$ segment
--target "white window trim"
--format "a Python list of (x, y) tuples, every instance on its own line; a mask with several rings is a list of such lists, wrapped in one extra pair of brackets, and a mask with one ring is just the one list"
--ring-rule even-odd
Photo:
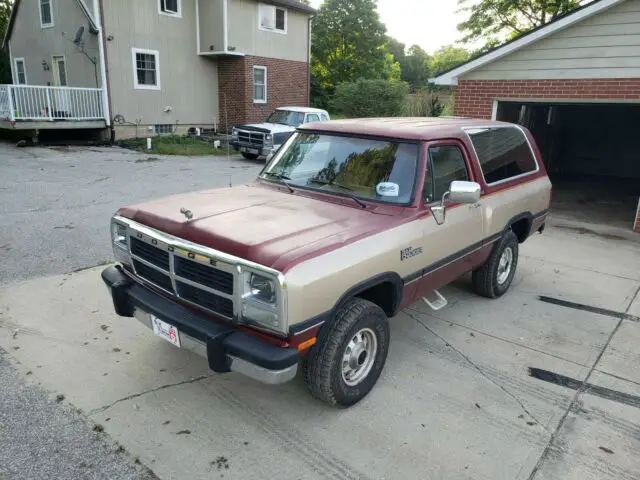
[[(267, 32), (282, 34), (287, 34), (288, 24), (288, 9), (281, 7), (275, 7), (277, 6), (261, 3), (259, 3), (258, 14), (258, 26), (259, 30)], [(261, 17), (260, 13), (263, 7), (274, 8), (274, 28), (272, 29), (266, 28), (261, 25)], [(277, 8), (285, 12), (284, 25), (284, 30), (279, 30), (275, 28), (275, 12)]]
[(157, 2), (158, 8), (158, 12), (160, 15), (164, 15), (170, 17), (176, 18), (180, 18), (182, 17), (182, 13), (181, 4), (182, 0), (177, 0), (177, 4), (178, 8), (177, 13), (168, 12), (162, 10), (162, 5), (161, 7), (162, 0), (156, 0)]
[[(257, 66), (253, 66), (252, 73), (252, 93), (253, 103), (258, 104), (266, 104), (268, 99), (267, 80), (268, 71), (266, 66), (261, 66), (255, 65)], [(255, 98), (255, 70), (264, 70), (264, 100)]]
[(55, 26), (53, 10), (54, 12), (53, 4), (54, 0), (49, 0), (49, 6), (50, 10), (51, 22), (49, 23), (43, 23), (42, 12), (42, 8), (41, 4), (42, 0), (38, 0), (38, 5), (39, 13), (41, 28), (50, 28)]
[(26, 68), (26, 61), (24, 57), (15, 57), (14, 60), (15, 77), (14, 80), (15, 84), (20, 84), (19, 81), (18, 67), (17, 66), (18, 62), (22, 62), (25, 80), (24, 84), (28, 84)]
[[(140, 90), (161, 90), (160, 63), (159, 55), (159, 51), (153, 50), (144, 49), (136, 48), (132, 48), (132, 65), (133, 71), (134, 88)], [(146, 85), (138, 83), (137, 70), (136, 53), (144, 54), (155, 55), (156, 77), (156, 85)]]

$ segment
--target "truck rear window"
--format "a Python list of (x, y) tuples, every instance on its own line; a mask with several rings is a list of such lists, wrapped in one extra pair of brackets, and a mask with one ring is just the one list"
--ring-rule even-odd
[(486, 183), (491, 184), (510, 179), (537, 170), (537, 164), (528, 141), (524, 134), (518, 127), (485, 127), (483, 128), (474, 128), (466, 130), (474, 146)]
[(261, 173), (261, 177), (270, 180), (277, 178), (285, 180), (291, 186), (341, 195), (351, 195), (362, 199), (397, 204), (409, 204), (413, 199), (419, 155), (419, 145), (415, 143), (381, 140), (361, 137), (341, 136), (308, 132), (296, 132)]

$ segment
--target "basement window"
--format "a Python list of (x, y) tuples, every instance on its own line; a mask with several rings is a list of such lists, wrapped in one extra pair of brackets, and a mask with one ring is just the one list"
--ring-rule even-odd
[(154, 126), (154, 130), (155, 134), (169, 134), (173, 133), (173, 125), (171, 124), (155, 124)]

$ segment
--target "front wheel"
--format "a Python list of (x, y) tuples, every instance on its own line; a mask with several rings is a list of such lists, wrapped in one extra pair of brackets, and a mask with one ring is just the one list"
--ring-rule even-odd
[(311, 351), (304, 368), (305, 380), (308, 388), (313, 396), (331, 405), (350, 406), (356, 404), (368, 394), (377, 382), (386, 361), (390, 339), (389, 325), (384, 311), (376, 305), (364, 299), (353, 298), (340, 308), (323, 342)]
[(242, 155), (245, 159), (250, 160), (254, 160), (258, 158), (259, 156), (258, 154), (254, 154), (245, 152), (242, 152)]
[(496, 298), (503, 295), (509, 288), (514, 277), (518, 261), (518, 251), (519, 243), (515, 234), (511, 231), (507, 231), (495, 247), (486, 262), (479, 268), (472, 273), (472, 278), (474, 289), (478, 294), (490, 298)]

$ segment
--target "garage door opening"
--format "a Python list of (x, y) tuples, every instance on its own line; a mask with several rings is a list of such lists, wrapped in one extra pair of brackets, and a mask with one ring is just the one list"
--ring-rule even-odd
[(553, 215), (583, 222), (603, 224), (633, 230), (640, 196), (640, 104), (595, 104), (499, 102), (496, 119), (520, 124), (530, 129), (538, 144), (554, 188), (551, 210)]

